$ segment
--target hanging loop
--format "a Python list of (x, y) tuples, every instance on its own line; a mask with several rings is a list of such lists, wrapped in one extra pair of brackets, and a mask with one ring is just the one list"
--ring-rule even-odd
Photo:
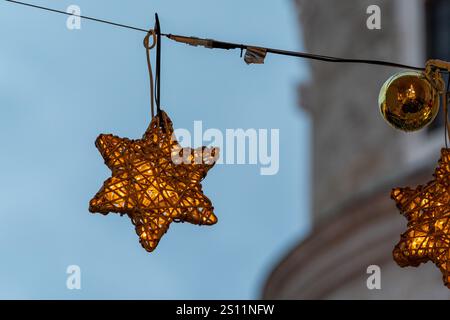
[(427, 61), (425, 71), (425, 75), (437, 91), (441, 94), (444, 92), (445, 88), (445, 83), (442, 77), (442, 72), (446, 70), (446, 71), (450, 71), (450, 62), (448, 62), (441, 60), (436, 59), (432, 59)]
[[(144, 47), (148, 50), (150, 50), (154, 48), (156, 46), (157, 42), (157, 38), (156, 33), (154, 29), (150, 29), (144, 39), (143, 42)], [(149, 39), (151, 35), (153, 41), (151, 45), (149, 45)]]
[[(157, 43), (157, 39), (155, 31), (152, 29), (150, 29), (147, 34), (143, 41), (143, 44), (146, 49), (146, 53), (147, 63), (150, 81), (150, 92), (151, 118), (153, 118), (155, 114), (154, 111), (154, 87), (153, 74), (151, 65), (150, 50), (155, 47)], [(152, 44), (149, 43), (150, 36), (152, 36), (153, 40)]]

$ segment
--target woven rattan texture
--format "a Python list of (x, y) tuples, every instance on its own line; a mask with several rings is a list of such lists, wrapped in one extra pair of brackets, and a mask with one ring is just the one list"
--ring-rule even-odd
[(410, 266), (417, 266), (428, 261), (432, 261), (442, 271), (444, 284), (450, 288), (450, 226), (449, 222), (450, 216), (450, 149), (443, 148), (441, 152), (441, 158), (433, 176), (435, 178), (425, 185), (420, 185), (414, 189), (408, 187), (404, 188), (394, 188), (391, 195), (400, 211), (408, 220), (407, 230), (401, 236), (401, 240), (395, 247), (393, 253), (394, 259), (401, 267)]
[(183, 149), (173, 137), (173, 129), (171, 121), (165, 112), (161, 111), (152, 120), (142, 139), (134, 140), (119, 137), (109, 134), (101, 134), (96, 141), (96, 146), (105, 160), (105, 164), (111, 169), (112, 173), (111, 177), (105, 181), (101, 188), (90, 202), (89, 211), (105, 214), (112, 212), (128, 215), (134, 225), (141, 244), (149, 252), (154, 250), (162, 237), (168, 229), (171, 222), (188, 222), (199, 225), (211, 225), (217, 223), (217, 218), (214, 214), (211, 201), (203, 194), (201, 182), (218, 157), (219, 149), (213, 148)]

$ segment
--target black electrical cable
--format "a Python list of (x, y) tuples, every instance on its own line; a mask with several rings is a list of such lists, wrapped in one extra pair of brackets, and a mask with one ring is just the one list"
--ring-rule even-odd
[[(268, 48), (258, 47), (266, 50), (267, 52), (280, 55), (304, 58), (308, 59), (339, 63), (355, 63), (377, 65), (391, 67), (395, 67), (423, 71), (425, 68), (408, 65), (386, 61), (377, 60), (341, 58), (307, 53), (302, 52), (290, 51), (272, 48)], [(113, 22), (105, 20), (82, 15), (77, 15), (63, 11), (14, 0), (5, 0), (5, 1), (34, 8), (71, 16), (77, 16), (81, 18), (111, 25), (143, 32), (148, 33), (147, 29), (140, 28), (128, 25)], [(211, 44), (211, 48), (224, 49), (238, 49), (243, 50), (253, 46), (213, 40), (209, 40)], [(158, 109), (159, 111), (159, 89), (158, 80), (156, 81), (157, 90), (156, 99)], [(169, 38), (173, 35), (169, 34), (158, 33), (158, 45), (160, 42), (160, 37), (164, 36)], [(157, 78), (159, 80), (158, 70), (157, 72)], [(160, 48), (156, 50), (160, 52)]]
[(157, 110), (157, 115), (160, 120), (160, 125), (163, 130), (165, 130), (165, 125), (163, 116), (161, 111), (160, 96), (160, 92), (161, 84), (160, 86), (161, 78), (161, 29), (158, 15), (159, 14), (155, 13), (155, 25), (154, 29), (157, 38), (156, 43), (156, 73), (155, 80), (156, 78), (155, 85), (155, 98)]
[(157, 110), (157, 114), (161, 114), (160, 98), (160, 94), (161, 68), (161, 30), (158, 16), (159, 15), (155, 14), (155, 27), (154, 29), (157, 37), (156, 46), (156, 73), (155, 80), (156, 78), (155, 85), (155, 98)]
[(71, 16), (77, 16), (84, 19), (94, 21), (111, 25), (124, 28), (145, 32), (146, 32), (147, 34), (148, 30), (131, 26), (123, 24), (113, 22), (101, 19), (91, 17), (82, 15), (77, 15), (63, 11), (50, 8), (36, 5), (19, 1), (9, 0), (4, 0), (11, 3), (13, 3), (18, 4), (34, 8), (48, 11), (52, 12), (66, 15)]

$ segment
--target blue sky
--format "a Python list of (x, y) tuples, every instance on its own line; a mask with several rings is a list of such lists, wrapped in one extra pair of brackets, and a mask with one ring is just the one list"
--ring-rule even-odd
[[(0, 1), (0, 136), (2, 148), (0, 193), (2, 205), (0, 211), (0, 298), (45, 299), (233, 299), (258, 298), (264, 280), (273, 265), (309, 229), (309, 121), (297, 106), (297, 88), (307, 72), (304, 62), (291, 58), (269, 55), (264, 65), (246, 65), (237, 51), (221, 51), (190, 47), (163, 39), (163, 49), (161, 102), (176, 127), (192, 129), (194, 120), (202, 120), (204, 128), (280, 129), (280, 170), (276, 176), (261, 176), (255, 165), (215, 165), (203, 183), (205, 193), (213, 202), (220, 223), (209, 227), (200, 227), (188, 224), (172, 224), (156, 250), (150, 254), (142, 249), (129, 218), (112, 214), (105, 216), (88, 213), (88, 202), (110, 173), (93, 143), (99, 133), (110, 133), (131, 138), (140, 138), (149, 123), (148, 77), (142, 40), (146, 34), (83, 20), (81, 30), (67, 30), (65, 16), (40, 11)], [(33, 0), (32, 3), (64, 10), (71, 4), (79, 5), (83, 14), (145, 28), (153, 27), (155, 11), (159, 13), (163, 32), (196, 36), (296, 50), (301, 50), (301, 37), (293, 1), (250, 0), (153, 1), (139, 0), (127, 3), (115, 0), (43, 1)], [(80, 265), (82, 290), (66, 289), (66, 267), (72, 264)]]

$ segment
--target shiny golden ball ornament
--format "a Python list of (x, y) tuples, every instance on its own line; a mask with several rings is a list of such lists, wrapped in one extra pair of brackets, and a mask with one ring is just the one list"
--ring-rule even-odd
[(395, 128), (407, 132), (419, 130), (430, 124), (439, 112), (439, 96), (444, 93), (445, 84), (441, 74), (441, 70), (448, 70), (450, 66), (448, 62), (440, 60), (428, 60), (424, 71), (409, 71), (399, 73), (389, 78), (383, 85), (380, 91), (378, 102), (381, 114), (388, 123)]
[(423, 128), (431, 123), (436, 116), (439, 110), (439, 92), (423, 72), (408, 71), (396, 74), (387, 80), (382, 87), (379, 96), (379, 107), (382, 115), (387, 122), (395, 128), (404, 131), (415, 131)]
[(126, 138), (122, 138), (109, 134), (101, 134), (96, 141), (96, 146), (105, 160), (105, 164), (112, 170), (112, 176), (106, 180), (101, 188), (90, 202), (88, 211), (106, 214), (113, 212), (122, 215), (127, 214), (134, 225), (141, 244), (149, 253), (154, 250), (172, 222), (187, 222), (199, 225), (213, 225), (218, 221), (213, 212), (213, 206), (210, 200), (203, 194), (201, 182), (206, 176), (208, 170), (213, 167), (219, 155), (219, 149), (202, 147), (194, 150), (187, 148), (182, 148), (174, 138), (172, 123), (166, 113), (161, 110), (152, 120), (147, 130), (141, 139), (133, 140)]

